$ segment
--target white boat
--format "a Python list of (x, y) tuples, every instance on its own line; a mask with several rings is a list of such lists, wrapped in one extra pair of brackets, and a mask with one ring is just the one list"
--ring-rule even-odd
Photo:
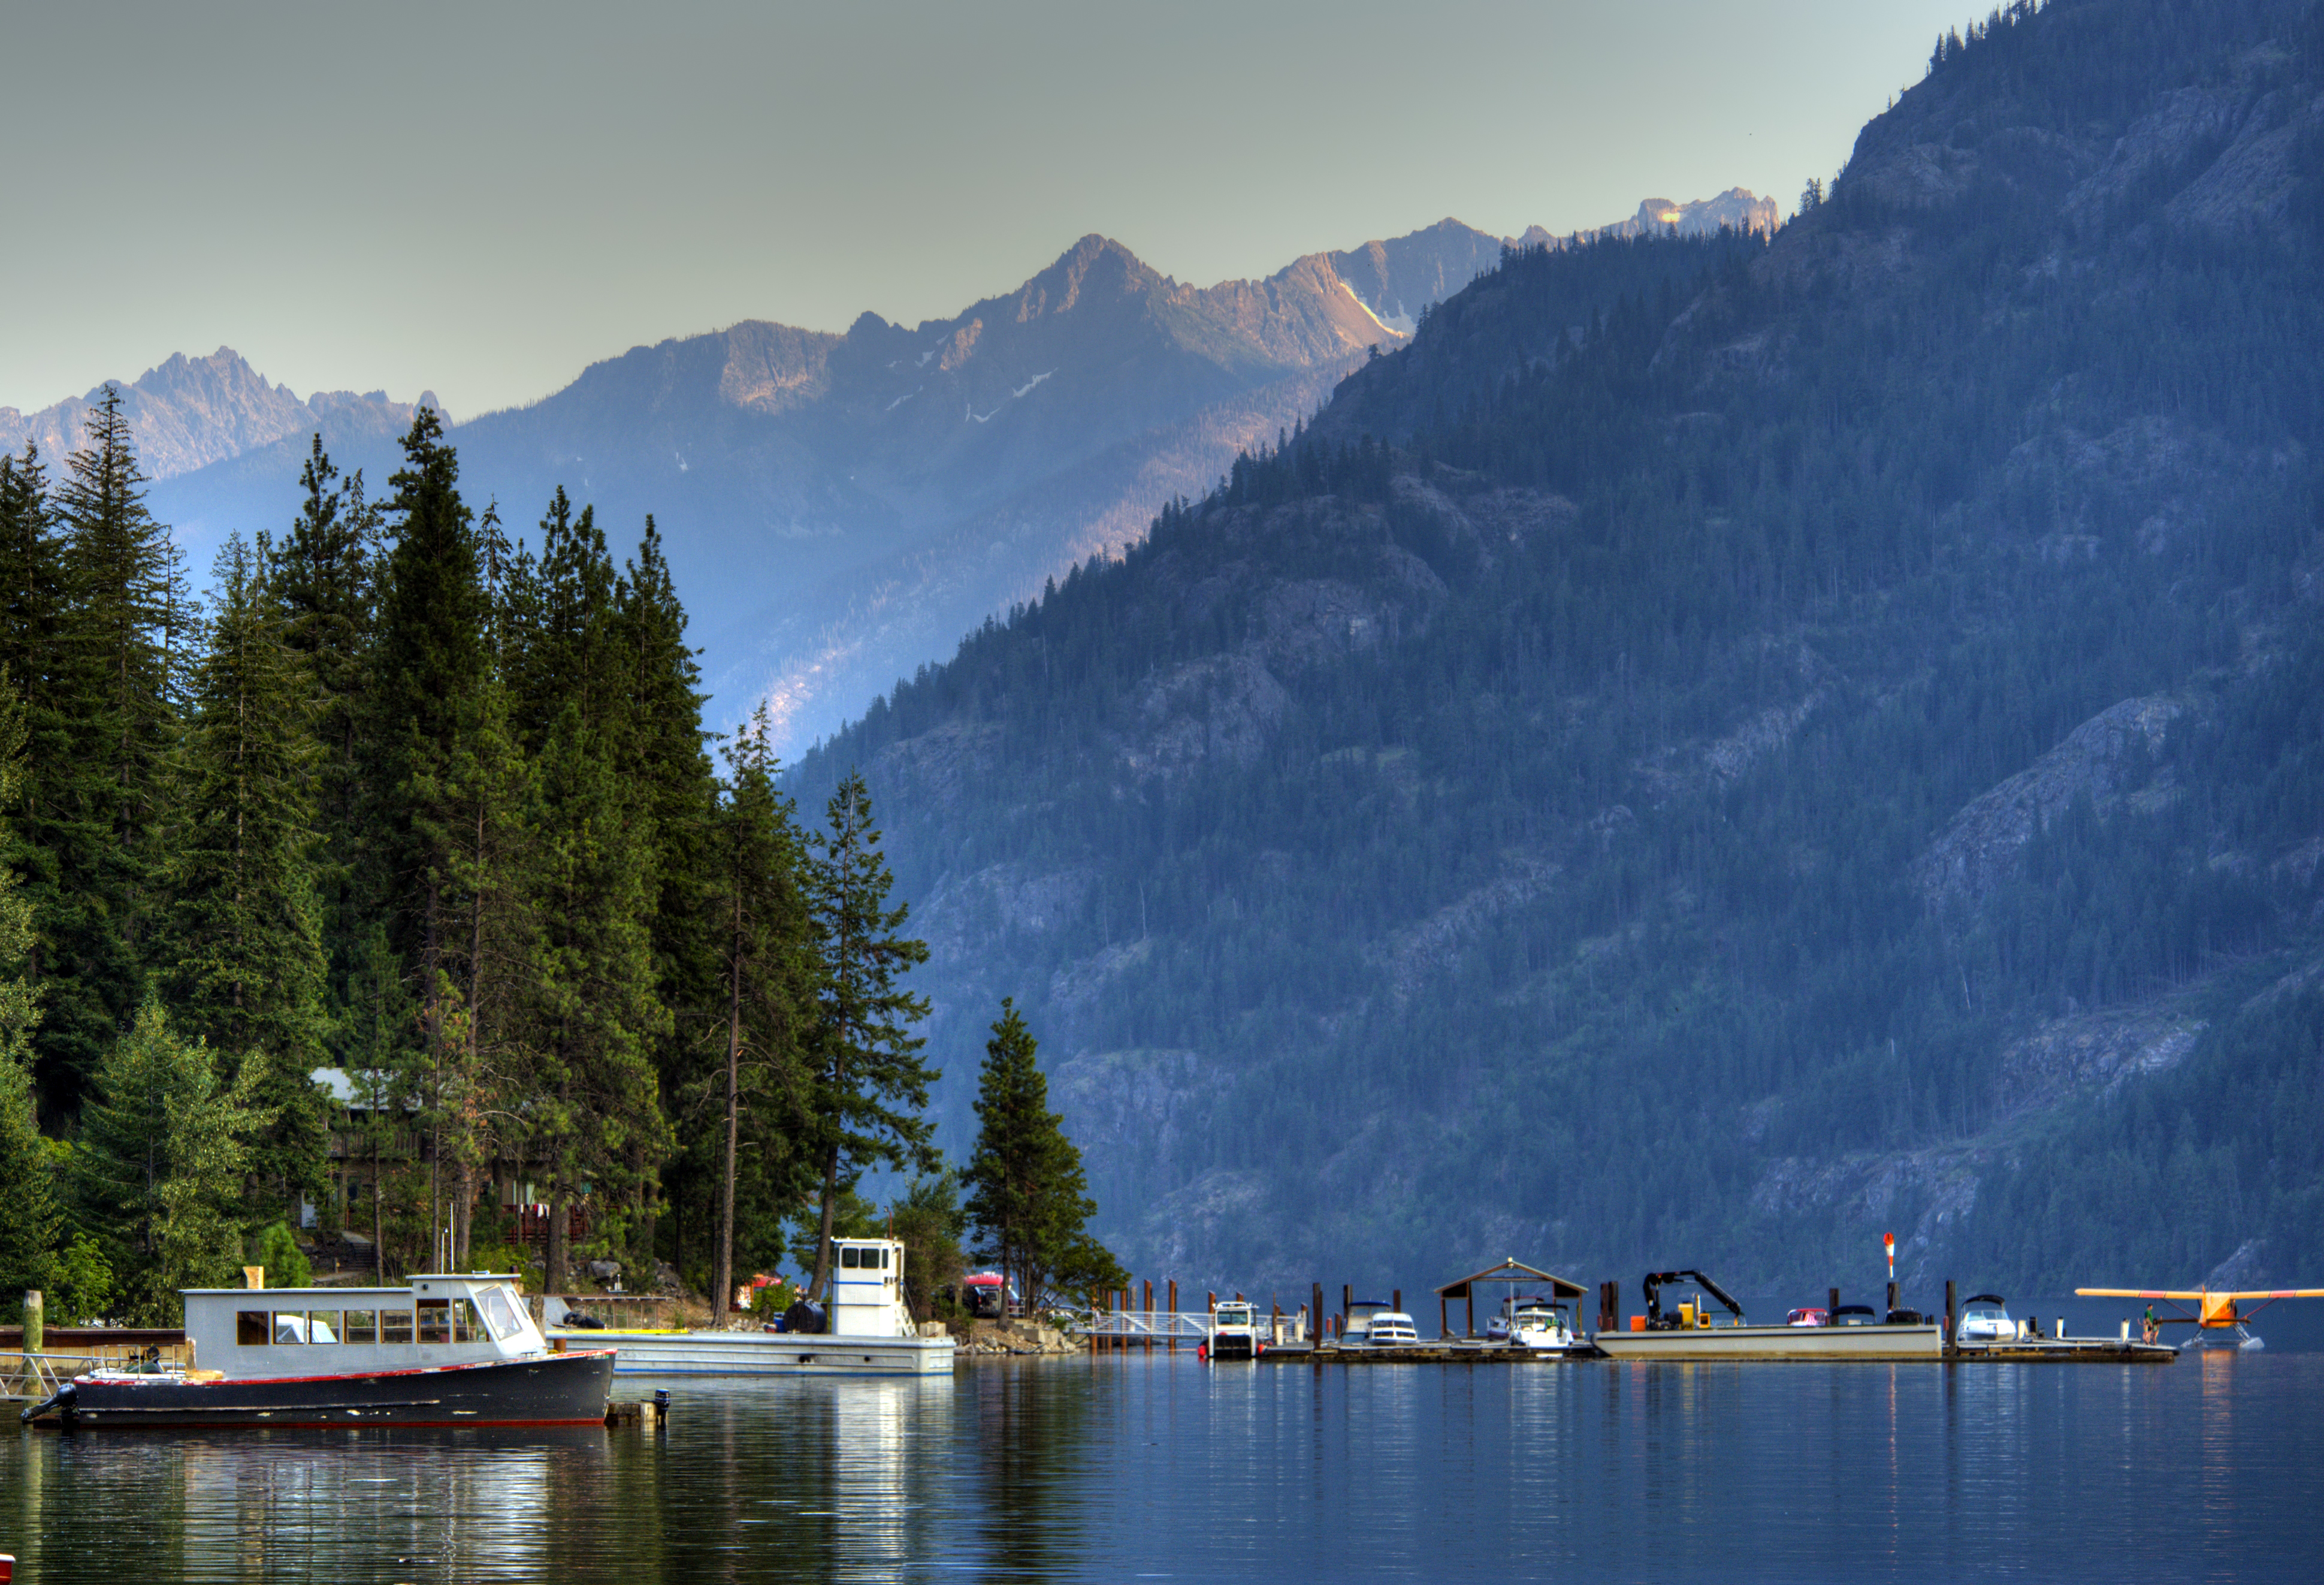
[(1255, 1359), (1259, 1351), (1260, 1341), (1254, 1306), (1247, 1301), (1231, 1300), (1219, 1303), (1212, 1313), (1208, 1353), (1209, 1359)]
[(824, 1332), (661, 1331), (641, 1329), (553, 1329), (549, 1339), (552, 1349), (613, 1348), (615, 1374), (665, 1376), (799, 1375), (950, 1376), (957, 1347), (950, 1335), (921, 1336), (903, 1301), (899, 1285), (905, 1249), (898, 1239), (835, 1239), (829, 1323)]
[(1363, 1346), (1375, 1349), (1418, 1347), (1419, 1341), (1413, 1317), (1409, 1313), (1383, 1310), (1371, 1313), (1363, 1339)]
[(238, 1427), (258, 1428), (603, 1424), (613, 1359), (603, 1345), (552, 1351), (530, 1320), (510, 1275), (420, 1274), (400, 1287), (185, 1290), (186, 1337), (193, 1365), (88, 1372), (20, 1418), (33, 1420), (53, 1410), (68, 1426), (158, 1428)]
[[(1648, 1313), (1632, 1318), (1631, 1330), (1600, 1332), (1593, 1341), (1610, 1359), (1637, 1360), (1748, 1359), (1842, 1360), (1939, 1360), (1943, 1351), (1942, 1324), (1938, 1321), (1827, 1324), (1752, 1324), (1746, 1319), (1741, 1305), (1710, 1278), (1696, 1271), (1649, 1274), (1644, 1284)], [(1712, 1320), (1700, 1293), (1665, 1315), (1657, 1289), (1685, 1279), (1710, 1292), (1730, 1314), (1731, 1320)]]
[(2013, 1341), (2020, 1336), (2022, 1324), (2008, 1315), (2004, 1299), (1998, 1295), (1984, 1294), (1971, 1296), (1960, 1314), (1958, 1324), (1957, 1341), (1964, 1345)]
[(1488, 1319), (1485, 1339), (1489, 1345), (1508, 1346), (1542, 1350), (1563, 1350), (1572, 1348), (1574, 1340), (1565, 1317), (1557, 1305), (1537, 1295), (1513, 1295), (1504, 1301), (1501, 1312)]
[(1349, 1349), (1366, 1346), (1370, 1330), (1376, 1317), (1391, 1310), (1389, 1301), (1376, 1299), (1354, 1299), (1348, 1303), (1337, 1340), (1339, 1346)]

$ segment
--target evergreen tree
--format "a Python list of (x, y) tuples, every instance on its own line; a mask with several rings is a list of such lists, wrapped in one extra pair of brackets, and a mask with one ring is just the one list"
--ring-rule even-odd
[(144, 993), (140, 938), (156, 899), (166, 763), (176, 736), (178, 681), (189, 618), (168, 531), (146, 510), (132, 435), (116, 388), (109, 386), (87, 419), (85, 446), (72, 453), (54, 505), (66, 537), (63, 561), (69, 616), (53, 662), (51, 693), (70, 733), (54, 790), (42, 789), (41, 828), (31, 835), (48, 849), (55, 879), (45, 890), (52, 906), (38, 922), (47, 1008), (39, 1041), (42, 1088), (69, 1105), (99, 1055)]
[[(30, 1072), (31, 1035), (40, 1018), (36, 996), (30, 982), (21, 975), (0, 981), (0, 1205), (7, 1209), (0, 1217), (0, 1307), (27, 1289), (48, 1287), (60, 1222), (53, 1189), (50, 1147), (38, 1132)], [(0, 808), (14, 803), (23, 776), (23, 713), (5, 668), (0, 668)], [(32, 945), (32, 909), (14, 872), (0, 867), (0, 966), (23, 963)]]
[(970, 1192), (965, 1210), (983, 1238), (982, 1253), (1003, 1269), (1029, 1304), (1061, 1276), (1061, 1286), (1082, 1289), (1101, 1286), (1112, 1260), (1087, 1237), (1084, 1226), (1097, 1207), (1088, 1196), (1080, 1153), (1063, 1131), (1061, 1116), (1047, 1110), (1046, 1079), (1036, 1064), (1037, 1044), (1010, 999), (1005, 999), (987, 1045), (976, 1105), (981, 1132), (963, 1178)]
[[(708, 1080), (705, 1059), (718, 1052), (727, 1009), (723, 996), (717, 910), (712, 890), (718, 869), (716, 825), (720, 796), (700, 716), (704, 700), (696, 655), (686, 642), (687, 622), (650, 515), (641, 542), (616, 589), (615, 642), (625, 675), (622, 768), (650, 835), (653, 904), (649, 920), (659, 999), (672, 1017), (669, 1033), (656, 1042), (654, 1060), (666, 1105), (675, 1107)], [(752, 1164), (736, 1171), (746, 1207), (767, 1193), (779, 1193), (788, 1133), (779, 1138), (760, 1136), (756, 1115), (743, 1119), (742, 1133), (752, 1147)], [(657, 1247), (659, 1207), (673, 1175), (682, 1193), (690, 1167), (705, 1162), (697, 1152), (685, 1151), (653, 1182), (642, 1183), (641, 1248)], [(785, 1206), (770, 1205), (756, 1215), (779, 1221)], [(754, 1241), (770, 1249), (777, 1241), (770, 1236)]]
[(342, 479), (317, 434), (300, 475), (306, 500), (279, 549), (260, 542), (269, 559), (268, 584), (281, 609), (288, 645), (304, 660), (314, 701), (310, 729), (319, 747), (314, 804), (319, 841), (315, 855), (334, 999), (344, 1000), (357, 970), (349, 954), (364, 935), (374, 908), (363, 882), (363, 840), (369, 825), (362, 748), (369, 705), (366, 692), (376, 623), (383, 530), (381, 510), (366, 498), (361, 470)]
[(843, 1180), (874, 1164), (932, 1173), (941, 1163), (932, 1144), (933, 1125), (924, 1115), (929, 1085), (941, 1075), (920, 1057), (926, 1040), (911, 1030), (928, 1012), (927, 1000), (900, 988), (899, 977), (928, 956), (925, 943), (897, 934), (909, 915), (908, 905), (886, 906), (893, 879), (881, 854), (869, 793), (860, 772), (853, 772), (834, 791), (827, 806), (828, 829), (814, 834), (809, 869), (812, 926), (820, 962), (816, 990), (817, 1018), (811, 1050), (810, 1124), (820, 1153), (822, 1237), (808, 1294), (820, 1299), (829, 1275), (833, 1208)]
[(630, 720), (616, 631), (615, 575), (589, 508), (576, 514), (559, 488), (541, 524), (543, 541), (538, 567), (521, 566), (511, 582), (510, 718), (538, 777), (531, 830), (540, 919), (529, 1038), (536, 1070), (531, 1135), (550, 1188), (547, 1281), (564, 1281), (571, 1200), (586, 1184), (598, 1236), (615, 1245), (640, 1231), (632, 1212), (668, 1141), (651, 1054), (671, 1022), (657, 994), (650, 929), (654, 880), (650, 824), (619, 760)]
[(745, 1127), (755, 1137), (752, 1160), (761, 1195), (780, 1201), (804, 1193), (812, 1184), (811, 1168), (797, 1147), (796, 1121), (805, 1086), (801, 1034), (813, 1008), (812, 958), (807, 950), (807, 901), (799, 883), (804, 853), (790, 800), (777, 790), (777, 762), (769, 745), (770, 724), (763, 705), (727, 754), (730, 780), (717, 830), (720, 871), (712, 900), (720, 922), (727, 994), (717, 1229), (710, 1289), (714, 1295), (728, 1295), (733, 1289), (737, 1186)]
[(182, 1313), (179, 1288), (224, 1285), (231, 1276), (240, 1249), (239, 1205), (248, 1159), (244, 1141), (264, 1120), (249, 1106), (257, 1069), (235, 1086), (225, 1085), (207, 1044), (181, 1039), (157, 1002), (143, 1005), (130, 1030), (108, 1051), (95, 1077), (69, 1165), (80, 1221), (104, 1235), (112, 1268), (126, 1277), (128, 1316), (138, 1324), (172, 1324)]
[(295, 1215), (300, 1195), (319, 1200), (324, 1191), (327, 1133), (325, 1096), (308, 1075), (327, 1059), (324, 952), (317, 893), (314, 771), (320, 751), (311, 737), (309, 675), (286, 640), (285, 621), (268, 593), (269, 558), (235, 539), (218, 556), (208, 647), (196, 668), (168, 873), (172, 901), (159, 943), (160, 971), (182, 1031), (225, 1055), (239, 1074), (254, 1068), (249, 1093), (272, 1120), (253, 1146), (252, 1159), (263, 1203), (253, 1215)]
[[(377, 830), (383, 853), (379, 877), (390, 940), (408, 969), (418, 1015), (418, 1055), (432, 1131), (444, 1077), (446, 990), (456, 984), (446, 963), (453, 944), (456, 869), (467, 821), (454, 783), (456, 763), (467, 755), (486, 708), (488, 599), (481, 576), (472, 516), (458, 494), (456, 456), (442, 438), (440, 414), (422, 406), (402, 442), (405, 465), (392, 477), (394, 546), (388, 558), (369, 701), (368, 779), (385, 812)], [(430, 1166), (429, 1226), (439, 1225), (443, 1186)]]

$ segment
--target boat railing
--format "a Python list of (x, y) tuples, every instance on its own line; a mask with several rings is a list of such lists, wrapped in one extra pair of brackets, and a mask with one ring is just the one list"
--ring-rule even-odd
[(123, 1346), (64, 1353), (0, 1351), (0, 1396), (44, 1398), (75, 1377), (97, 1371), (150, 1369), (158, 1373), (191, 1368), (189, 1344)]

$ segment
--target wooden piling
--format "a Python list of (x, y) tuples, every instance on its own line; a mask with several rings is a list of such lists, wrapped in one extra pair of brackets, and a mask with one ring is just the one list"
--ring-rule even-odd
[(1958, 1313), (1956, 1283), (1949, 1277), (1945, 1284), (1945, 1311), (1944, 1351), (1949, 1356), (1957, 1351), (1957, 1327)]
[(1449, 1301), (1440, 1294), (1440, 1340), (1449, 1340)]
[(28, 1354), (38, 1354), (44, 1351), (44, 1330), (45, 1310), (44, 1292), (41, 1290), (26, 1290), (23, 1295), (23, 1305), (22, 1351)]
[(1155, 1320), (1153, 1282), (1148, 1278), (1143, 1282), (1143, 1294), (1148, 1332), (1146, 1342), (1146, 1351), (1150, 1355), (1154, 1343), (1153, 1331)]
[(1340, 1329), (1342, 1334), (1351, 1308), (1352, 1299), (1352, 1285), (1343, 1285), (1342, 1309), (1340, 1314)]
[(1886, 1308), (1881, 1319), (1885, 1322), (1886, 1319), (1886, 1313), (1894, 1311), (1897, 1308), (1898, 1292), (1898, 1285), (1891, 1279), (1886, 1286)]
[(1319, 1280), (1312, 1285), (1309, 1330), (1311, 1345), (1320, 1344), (1324, 1336), (1324, 1321), (1323, 1308), (1323, 1288)]
[(1827, 1322), (1833, 1324), (1837, 1324), (1837, 1312), (1840, 1306), (1840, 1289), (1836, 1286), (1829, 1288), (1828, 1296)]
[(1401, 1289), (1392, 1289), (1392, 1298), (1391, 1310), (1397, 1313), (1402, 1313), (1401, 1295)]
[(1178, 1308), (1176, 1284), (1175, 1278), (1167, 1281), (1168, 1308), (1171, 1318), (1171, 1332), (1167, 1350), (1169, 1353), (1175, 1354), (1176, 1339), (1176, 1317)]

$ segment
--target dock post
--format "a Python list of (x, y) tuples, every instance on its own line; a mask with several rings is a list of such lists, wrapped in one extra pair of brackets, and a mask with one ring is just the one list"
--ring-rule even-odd
[(1949, 1356), (1956, 1352), (1957, 1320), (1957, 1292), (1955, 1281), (1948, 1277), (1945, 1286), (1945, 1316), (1944, 1351)]
[(1440, 1341), (1449, 1340), (1449, 1300), (1440, 1294)]
[(1324, 1332), (1324, 1317), (1323, 1308), (1323, 1289), (1320, 1281), (1312, 1285), (1309, 1329), (1311, 1333), (1310, 1343), (1318, 1346), (1323, 1341)]
[(1476, 1331), (1474, 1311), (1474, 1292), (1472, 1284), (1467, 1296), (1467, 1335), (1472, 1339), (1477, 1335)]
[(1836, 1313), (1840, 1306), (1840, 1290), (1836, 1286), (1829, 1289), (1827, 1316), (1827, 1324), (1837, 1324)]
[[(1892, 1280), (1886, 1284), (1886, 1312), (1894, 1312), (1897, 1307), (1898, 1288), (1895, 1281)], [(1885, 1311), (1882, 1319), (1885, 1322), (1887, 1314)]]
[(1153, 1282), (1148, 1278), (1143, 1284), (1144, 1308), (1146, 1313), (1147, 1329), (1146, 1350), (1150, 1356), (1153, 1345), (1154, 1311)]
[(23, 1328), (20, 1346), (22, 1354), (38, 1354), (44, 1351), (44, 1326), (45, 1312), (44, 1293), (41, 1290), (28, 1290), (23, 1294)]
[(1170, 1334), (1167, 1349), (1168, 1353), (1175, 1354), (1176, 1340), (1176, 1317), (1178, 1307), (1176, 1278), (1167, 1280), (1167, 1295), (1170, 1318)]
[(1352, 1285), (1343, 1285), (1342, 1296), (1342, 1305), (1341, 1313), (1341, 1330), (1343, 1335), (1346, 1322), (1351, 1308), (1352, 1295)]
[(1401, 1289), (1392, 1289), (1392, 1299), (1391, 1309), (1397, 1313), (1402, 1313), (1401, 1295)]

